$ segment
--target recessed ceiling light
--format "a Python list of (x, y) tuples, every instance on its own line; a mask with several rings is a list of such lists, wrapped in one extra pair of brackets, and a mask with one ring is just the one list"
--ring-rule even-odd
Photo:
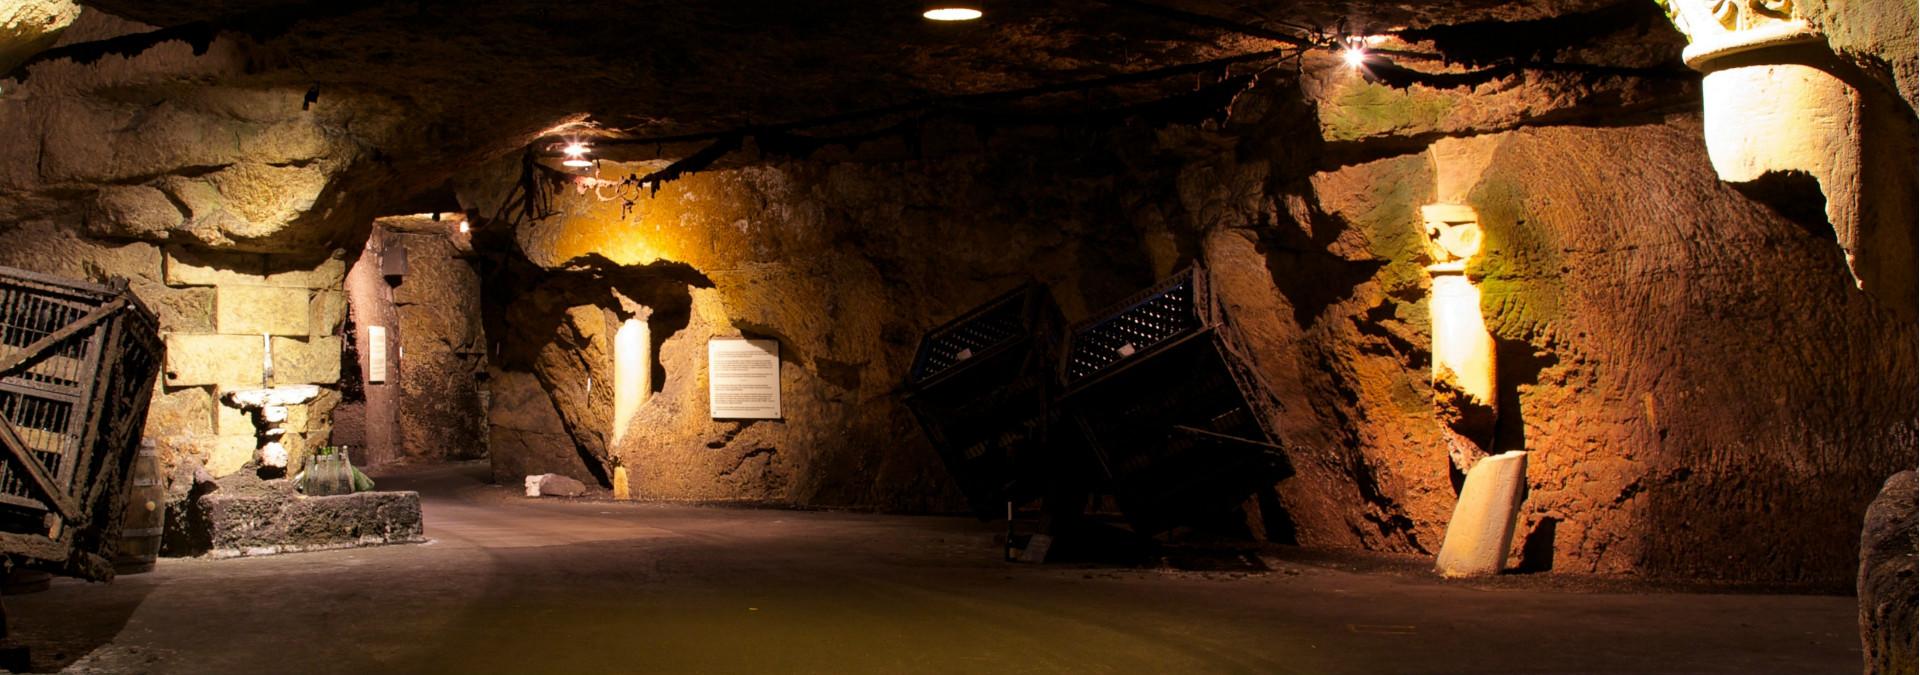
[(980, 3), (963, 0), (953, 0), (943, 1), (937, 0), (924, 5), (923, 17), (930, 20), (946, 22), (969, 21), (979, 19), (984, 15)]

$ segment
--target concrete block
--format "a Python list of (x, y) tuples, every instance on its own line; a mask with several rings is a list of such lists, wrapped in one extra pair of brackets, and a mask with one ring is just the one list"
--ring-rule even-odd
[(419, 496), (413, 492), (364, 492), (347, 495), (312, 497), (300, 497), (286, 481), (263, 482), (250, 476), (240, 475), (219, 481), (222, 488), (200, 498), (207, 519), (210, 554), (215, 558), (261, 555), (424, 541)]
[(138, 278), (131, 280), (131, 289), (156, 315), (163, 330), (187, 333), (215, 333), (215, 293), (213, 288), (205, 287), (174, 288), (152, 281)]
[(166, 367), (163, 382), (169, 387), (212, 385), (256, 386), (262, 381), (264, 343), (259, 335), (204, 335), (175, 333), (167, 336)]
[(347, 266), (341, 258), (330, 258), (309, 269), (294, 269), (269, 273), (266, 278), (267, 285), (307, 288), (313, 289), (338, 290), (342, 288)]
[(217, 332), (227, 334), (309, 336), (312, 313), (309, 290), (302, 288), (232, 285), (217, 286), (216, 315)]
[(149, 407), (144, 436), (155, 437), (182, 435), (212, 435), (216, 433), (216, 403), (208, 387), (190, 387), (172, 388), (159, 385)]
[(1525, 496), (1526, 480), (1526, 452), (1511, 451), (1482, 459), (1470, 470), (1450, 521), (1434, 570), (1449, 578), (1499, 574), (1503, 570), (1510, 548), (1520, 505)]
[(559, 474), (549, 473), (537, 476), (528, 476), (526, 480), (526, 491), (529, 496), (552, 496), (577, 497), (586, 494), (586, 487), (582, 482)]
[(333, 384), (340, 380), (341, 355), (344, 348), (344, 339), (337, 336), (320, 336), (300, 339), (280, 337), (272, 338), (275, 371), (274, 384)]
[(307, 430), (310, 423), (311, 406), (306, 404), (286, 406), (288, 413), (287, 418), (281, 426), (289, 431), (298, 432)]

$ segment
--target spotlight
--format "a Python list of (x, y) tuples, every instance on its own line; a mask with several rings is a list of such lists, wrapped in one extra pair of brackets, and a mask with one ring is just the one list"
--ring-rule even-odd
[(983, 16), (983, 10), (980, 2), (969, 0), (933, 0), (924, 4), (922, 15), (925, 19), (936, 21), (947, 22), (969, 21), (978, 19)]
[(1352, 68), (1357, 68), (1365, 64), (1366, 57), (1366, 53), (1364, 49), (1354, 46), (1349, 46), (1342, 52), (1342, 58), (1347, 65)]
[(1365, 65), (1369, 55), (1366, 49), (1369, 43), (1369, 38), (1358, 36), (1351, 36), (1343, 39), (1344, 47), (1342, 54), (1342, 60), (1351, 68), (1359, 68)]
[(574, 168), (583, 168), (592, 166), (594, 162), (585, 156), (591, 151), (590, 145), (580, 142), (572, 142), (563, 147), (562, 154), (567, 158), (562, 162), (563, 166)]
[(466, 234), (470, 233), (470, 222), (463, 218), (458, 224), (458, 232), (462, 234)]

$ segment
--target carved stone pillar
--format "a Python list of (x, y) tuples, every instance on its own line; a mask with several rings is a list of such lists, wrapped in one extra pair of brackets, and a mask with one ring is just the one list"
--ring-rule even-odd
[(1432, 324), (1432, 374), (1437, 415), (1448, 428), (1449, 455), (1456, 469), (1463, 474), (1491, 450), (1496, 418), (1494, 342), (1481, 313), (1480, 292), (1466, 276), (1466, 263), (1480, 251), (1481, 233), (1477, 215), (1469, 206), (1454, 204), (1435, 204), (1422, 207), (1423, 225), (1428, 240), (1428, 255), (1434, 262), (1427, 267), (1432, 283), (1429, 311)]

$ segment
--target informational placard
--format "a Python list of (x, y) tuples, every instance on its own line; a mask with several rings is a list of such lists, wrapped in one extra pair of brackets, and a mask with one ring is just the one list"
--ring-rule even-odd
[(781, 417), (778, 342), (774, 340), (735, 338), (714, 338), (709, 341), (708, 367), (710, 400), (710, 414), (713, 419), (777, 419)]
[(384, 383), (387, 379), (387, 346), (386, 331), (383, 326), (367, 326), (367, 348), (368, 360), (367, 383)]

